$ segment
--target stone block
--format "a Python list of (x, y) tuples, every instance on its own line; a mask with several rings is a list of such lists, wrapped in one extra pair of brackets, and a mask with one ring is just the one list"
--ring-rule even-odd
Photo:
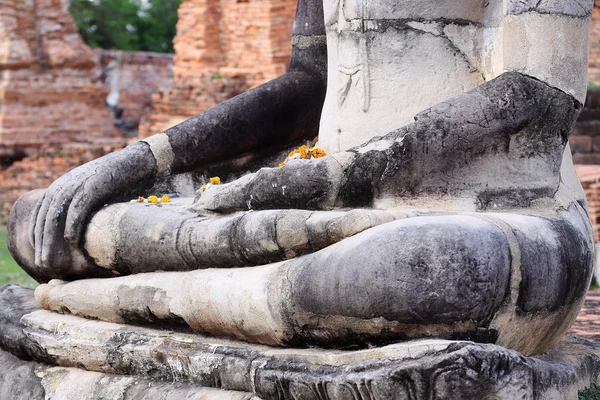
[[(88, 393), (84, 399), (136, 399), (140, 396), (163, 396), (168, 393), (170, 399), (334, 399), (338, 400), (362, 398), (391, 399), (441, 398), (446, 399), (574, 399), (579, 390), (588, 387), (600, 370), (600, 346), (575, 336), (566, 336), (555, 349), (540, 357), (526, 357), (517, 352), (495, 345), (436, 339), (415, 340), (360, 350), (287, 349), (256, 345), (183, 332), (162, 330), (88, 320), (41, 310), (34, 305), (31, 291), (11, 286), (0, 289), (0, 342), (5, 352), (0, 352), (0, 398), (42, 399), (50, 392), (59, 398), (69, 393)], [(34, 361), (24, 361), (11, 355), (12, 350)]]
[(595, 152), (600, 152), (600, 137), (592, 137), (592, 151)]
[[(600, 108), (588, 108), (587, 105), (586, 106), (581, 112), (579, 116), (578, 121), (596, 121), (600, 120)], [(589, 93), (588, 91), (588, 95), (589, 97)]]
[(575, 128), (570, 136), (578, 136), (582, 135), (591, 136), (600, 136), (600, 121), (578, 121), (575, 126)]
[[(591, 109), (595, 109), (600, 108), (600, 89), (597, 89), (593, 88), (595, 89), (590, 89), (587, 91), (587, 95), (585, 104), (585, 108)], [(592, 43), (594, 43), (594, 41), (592, 38)], [(599, 37), (596, 41), (600, 39)]]
[(575, 153), (577, 154), (573, 154), (573, 160), (575, 164), (600, 164), (600, 153)]
[(587, 136), (582, 135), (580, 136), (572, 136), (569, 138), (569, 142), (571, 149), (573, 153), (588, 153), (592, 151), (592, 136)]

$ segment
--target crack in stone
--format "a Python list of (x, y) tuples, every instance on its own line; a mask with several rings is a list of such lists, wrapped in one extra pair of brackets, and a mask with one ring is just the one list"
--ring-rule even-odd
[[(459, 19), (435, 18), (436, 19), (418, 18), (401, 18), (395, 19), (375, 18), (371, 19), (367, 18), (355, 18), (351, 19), (343, 19), (347, 24), (363, 25), (368, 22), (366, 31), (383, 32), (389, 28), (394, 28), (398, 30), (413, 29), (409, 24), (413, 22), (427, 24), (439, 24), (442, 29), (447, 25), (485, 27), (482, 22)], [(330, 30), (337, 30), (338, 20), (326, 25)], [(368, 28), (369, 26), (376, 28)]]
[[(592, 16), (593, 0), (585, 0), (581, 1), (573, 0), (560, 0), (552, 2), (548, 0), (512, 0), (508, 2), (506, 10), (507, 15), (519, 15), (527, 13), (534, 13), (548, 15), (560, 15), (580, 19), (585, 19)], [(534, 1), (535, 1), (535, 4), (530, 4)], [(577, 10), (573, 8), (577, 6)]]

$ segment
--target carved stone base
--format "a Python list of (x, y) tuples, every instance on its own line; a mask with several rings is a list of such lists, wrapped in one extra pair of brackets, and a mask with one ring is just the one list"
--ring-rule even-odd
[(24, 361), (4, 351), (0, 351), (0, 398), (5, 399), (23, 400), (30, 399), (34, 400), (41, 399), (64, 400), (74, 399), (81, 400), (93, 400), (104, 399), (108, 400), (135, 399), (237, 400), (258, 399), (252, 393), (248, 393), (209, 388), (174, 381), (168, 382), (155, 381), (134, 376), (124, 376), (88, 371), (76, 368), (55, 367), (33, 362)]
[(0, 290), (0, 344), (8, 352), (0, 352), (0, 398), (21, 399), (65, 398), (110, 399), (164, 398), (173, 399), (422, 399), (573, 399), (600, 371), (600, 346), (573, 336), (566, 336), (555, 350), (540, 357), (525, 357), (517, 352), (493, 345), (461, 341), (435, 340), (417, 340), (375, 348), (352, 351), (276, 348), (176, 331), (154, 329), (96, 321), (41, 310), (34, 304), (32, 291), (8, 285)]

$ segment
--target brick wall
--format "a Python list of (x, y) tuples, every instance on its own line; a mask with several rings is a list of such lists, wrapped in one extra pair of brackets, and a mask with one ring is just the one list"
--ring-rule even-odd
[(587, 197), (589, 211), (594, 230), (594, 238), (596, 242), (600, 242), (600, 88), (594, 88), (600, 85), (600, 0), (595, 0), (592, 19), (588, 73), (588, 80), (590, 84), (584, 108), (581, 113), (569, 140), (577, 173), (579, 177)]
[(171, 89), (154, 94), (154, 111), (143, 120), (140, 126), (140, 136), (145, 137), (162, 131), (248, 89), (275, 78), (287, 71), (291, 50), (291, 31), (297, 0), (184, 0), (179, 10), (179, 17), (174, 45), (175, 49), (174, 80)]
[(600, 89), (589, 89), (587, 95), (585, 104), (576, 124), (575, 128), (570, 137), (569, 141), (573, 155), (573, 160), (575, 164), (600, 164)]
[(588, 81), (592, 84), (600, 86), (600, 0), (594, 0), (594, 7), (592, 17), (592, 23), (590, 41), (589, 68), (588, 69)]
[(88, 143), (97, 139), (119, 138), (119, 132), (113, 126), (112, 115), (104, 105), (109, 89), (101, 80), (101, 70), (95, 53), (83, 43), (67, 8), (69, 0), (2, 0), (0, 4), (0, 157), (5, 160), (20, 151), (30, 155), (42, 146), (57, 146), (68, 143)]
[(588, 203), (588, 208), (593, 226), (595, 242), (600, 242), (600, 165), (582, 165), (580, 164), (575, 166), (576, 167), (576, 171), (585, 192)]

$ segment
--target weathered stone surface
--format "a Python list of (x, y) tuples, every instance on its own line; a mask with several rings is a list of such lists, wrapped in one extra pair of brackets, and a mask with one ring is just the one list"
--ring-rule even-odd
[[(324, 208), (338, 206), (387, 208), (412, 206), (424, 208), (485, 210), (496, 208), (530, 207), (537, 200), (553, 197), (558, 187), (559, 175), (566, 140), (575, 122), (580, 106), (572, 97), (536, 80), (517, 73), (506, 73), (473, 90), (445, 101), (418, 114), (415, 122), (332, 157), (292, 162), (282, 168), (266, 168), (241, 180), (207, 189), (198, 200), (197, 208), (224, 212), (246, 209), (248, 200), (252, 198), (252, 208)], [(453, 197), (454, 203), (442, 201), (445, 196)], [(527, 157), (533, 150), (541, 157)], [(502, 165), (502, 168), (488, 168), (490, 164)], [(341, 157), (349, 161), (343, 164), (336, 160)], [(283, 185), (289, 189), (281, 193)]]
[[(584, 104), (587, 88), (587, 65), (589, 49), (587, 41), (580, 39), (588, 36), (591, 23), (590, 18), (580, 18), (568, 17), (558, 14), (525, 13), (506, 17), (503, 28), (505, 42), (503, 59), (505, 69), (520, 72), (537, 78), (575, 97), (580, 103)], [(553, 27), (551, 31), (554, 39), (540, 42), (529, 38), (547, 36), (549, 24)], [(505, 45), (508, 43), (514, 43), (519, 45)]]
[[(299, 3), (289, 72), (140, 143), (81, 168), (56, 181), (46, 192), (28, 195), (14, 209), (9, 236), (11, 252), (43, 283), (35, 292), (36, 301), (46, 310), (73, 314), (59, 321), (61, 338), (72, 337), (72, 343), (92, 342), (84, 353), (72, 352), (56, 340), (55, 314), (37, 310), (20, 318), (32, 348), (42, 348), (53, 362), (123, 373), (134, 367), (162, 376), (165, 364), (210, 385), (254, 393), (262, 397), (342, 398), (359, 393), (382, 398), (440, 397), (459, 398), (569, 397), (597, 368), (595, 358), (549, 363), (523, 356), (547, 353), (559, 343), (581, 306), (593, 269), (592, 229), (583, 191), (576, 177), (567, 141), (584, 98), (586, 50), (579, 40), (589, 27), (587, 15), (564, 15), (573, 10), (548, 2), (535, 3), (534, 10), (505, 10), (505, 1), (355, 3), (324, 1), (321, 15), (320, 0)], [(192, 173), (263, 152), (272, 153), (296, 141), (310, 139), (316, 134), (330, 156), (287, 160), (281, 168), (264, 168), (231, 182), (201, 190), (191, 207), (120, 204), (103, 207), (135, 192), (142, 194), (181, 173)], [(207, 361), (206, 342), (185, 352), (178, 345), (106, 322), (171, 326), (273, 346), (302, 347), (314, 345), (339, 349), (325, 352), (323, 362), (307, 361), (305, 350), (266, 351), (252, 345), (243, 348), (213, 347)], [(118, 352), (126, 339), (143, 349), (137, 361), (132, 352), (114, 355), (108, 336), (119, 330)], [(489, 345), (447, 341), (394, 343), (409, 338), (469, 339), (504, 346), (521, 353)], [(78, 316), (105, 321), (78, 324)], [(79, 279), (120, 274), (131, 275), (102, 279)], [(160, 349), (145, 347), (156, 340)], [(64, 282), (52, 277), (81, 280)], [(362, 348), (358, 353), (339, 350)]]
[[(92, 191), (97, 201), (104, 202), (114, 195), (104, 183), (107, 178), (114, 185), (122, 185), (123, 191), (120, 196), (134, 196), (135, 187), (130, 187), (122, 180), (136, 179), (141, 185), (148, 184), (148, 179), (155, 174), (156, 164), (147, 144), (141, 142), (117, 152), (109, 154), (88, 164), (95, 164), (99, 167), (90, 169), (75, 169), (64, 175), (60, 179), (62, 183), (56, 185), (44, 192), (31, 192), (21, 198), (36, 201), (50, 195), (55, 190), (60, 193), (73, 195), (81, 186), (81, 178)], [(91, 263), (79, 249), (72, 247), (62, 238), (42, 254), (40, 246), (36, 248), (38, 252), (33, 255), (38, 265), (44, 264), (48, 266), (52, 265), (58, 274), (62, 272), (74, 279), (77, 273), (71, 274), (77, 270), (81, 273), (86, 270), (96, 277), (101, 271)], [(8, 225), (15, 227), (16, 220), (12, 216), (22, 215), (19, 219), (24, 222), (23, 215), (35, 213), (41, 217), (47, 213), (63, 213), (72, 205), (73, 209), (85, 206), (85, 202), (75, 201), (74, 203), (58, 202), (60, 203), (48, 202), (45, 207), (33, 208), (25, 202), (15, 205), (11, 211)], [(31, 229), (27, 232), (22, 231), (18, 234), (7, 239), (9, 248), (14, 248), (20, 243), (35, 243), (35, 230)], [(129, 165), (129, 170), (125, 167), (120, 181), (117, 175), (112, 175), (111, 168), (114, 164), (110, 162), (111, 158), (115, 163), (124, 162)], [(33, 263), (27, 272), (41, 280), (47, 280), (47, 273), (37, 270)], [(13, 252), (16, 259), (21, 260), (23, 256), (17, 252)], [(63, 229), (68, 225), (55, 226), (51, 229)], [(73, 229), (80, 225), (69, 222), (69, 226)], [(74, 232), (72, 237), (78, 237), (78, 233)], [(73, 270), (67, 265), (76, 266)], [(137, 163), (143, 167), (138, 168)]]
[(506, 3), (506, 10), (508, 14), (514, 14), (516, 15), (525, 13), (554, 14), (582, 18), (589, 17), (591, 14), (591, 10), (594, 3), (594, 0), (515, 0), (508, 0)]
[(75, 399), (88, 400), (129, 400), (154, 399), (177, 400), (181, 399), (192, 400), (260, 400), (257, 396), (248, 393), (200, 387), (176, 382), (158, 382), (134, 376), (126, 376), (86, 371), (80, 369), (56, 367), (21, 360), (5, 352), (0, 350), (0, 397), (15, 400), (40, 400), (44, 399), (63, 400)]
[[(250, 393), (264, 399), (355, 399), (358, 392), (373, 398), (414, 399), (434, 398), (529, 399), (573, 399), (578, 390), (588, 386), (600, 369), (600, 350), (597, 345), (569, 335), (553, 351), (539, 358), (525, 357), (514, 351), (497, 346), (462, 341), (420, 340), (394, 344), (379, 348), (350, 351), (272, 348), (175, 331), (165, 331), (94, 321), (38, 310), (20, 309), (18, 298), (31, 297), (31, 291), (11, 287), (3, 289), (0, 295), (5, 306), (0, 311), (4, 319), (9, 307), (13, 315), (25, 315), (20, 319), (8, 316), (14, 327), (20, 326), (21, 330), (0, 331), (4, 344), (8, 335), (25, 336), (26, 346), (46, 348), (56, 368), (19, 360), (5, 353), (1, 353), (0, 386), (2, 393), (19, 394), (12, 386), (17, 378), (23, 383), (30, 399), (43, 398), (43, 393), (64, 393), (88, 385), (86, 392), (112, 399), (108, 394), (112, 391), (123, 394), (125, 399), (168, 393), (171, 399), (186, 398), (195, 388), (198, 399), (243, 399), (251, 397)], [(74, 370), (74, 366), (83, 367), (88, 371)], [(202, 387), (218, 388), (224, 391), (213, 391)]]
[[(87, 252), (102, 266), (118, 274), (220, 267), (228, 268), (169, 274), (162, 272), (98, 281), (82, 281), (64, 284), (53, 281), (37, 290), (38, 301), (46, 308), (109, 321), (177, 322), (201, 331), (277, 345), (311, 343), (333, 346), (355, 343), (379, 343), (400, 338), (428, 336), (465, 337), (499, 343), (532, 355), (553, 347), (575, 319), (592, 272), (592, 243), (586, 215), (574, 204), (565, 212), (538, 216), (509, 213), (481, 213), (452, 216), (421, 216), (415, 211), (388, 213), (381, 211), (311, 212), (297, 210), (242, 213), (231, 218), (195, 217), (178, 205), (150, 208), (130, 203), (107, 207), (95, 216), (87, 233)], [(280, 220), (301, 217), (290, 231), (305, 232), (290, 248), (281, 243)], [(312, 251), (316, 252), (282, 263), (250, 268), (246, 266), (283, 260)], [(540, 334), (531, 336), (528, 328), (538, 322)], [(148, 223), (154, 223), (157, 229), (141, 234)], [(24, 238), (20, 247), (11, 243), (11, 248), (28, 248)], [(369, 217), (365, 226), (358, 222), (360, 216)], [(389, 219), (410, 217), (406, 219), (385, 223)], [(542, 251), (546, 264), (538, 263)], [(333, 244), (349, 235), (354, 236)]]
[(20, 324), (20, 319), (24, 315), (34, 311), (39, 310), (39, 306), (33, 299), (31, 290), (23, 289), (12, 285), (0, 288), (0, 308), (2, 311), (0, 315), (0, 331), (4, 332), (0, 338), (0, 348), (5, 349), (9, 349), (12, 354), (25, 359), (33, 358), (35, 353), (35, 358), (41, 361), (50, 361), (43, 353), (43, 350), (40, 352), (28, 345), (26, 337)]
[[(207, 268), (231, 267), (241, 267), (279, 261), (316, 251), (369, 228), (399, 218), (406, 217), (403, 213), (390, 213), (378, 210), (366, 210), (315, 212), (303, 210), (292, 210), (241, 212), (226, 218), (216, 218), (211, 214), (201, 217), (187, 208), (191, 203), (192, 198), (174, 199), (170, 204), (154, 208), (152, 214), (148, 213), (148, 207), (143, 204), (123, 204), (112, 206), (94, 217), (86, 234), (86, 250), (98, 266), (116, 270), (121, 274), (175, 270)], [(134, 232), (145, 232), (146, 236), (133, 238), (131, 234), (121, 234), (127, 231)], [(146, 231), (145, 227), (154, 223), (158, 226), (151, 231)], [(167, 248), (177, 249), (173, 252), (166, 251)]]
[[(377, 7), (342, 6), (343, 2), (325, 1), (324, 9), (328, 49), (346, 48), (344, 52), (328, 51), (329, 84), (319, 135), (319, 143), (329, 152), (343, 151), (363, 143), (374, 136), (383, 135), (411, 122), (416, 114), (461, 92), (466, 92), (507, 71), (515, 71), (537, 78), (574, 96), (580, 103), (584, 102), (587, 82), (586, 73), (588, 52), (587, 41), (581, 39), (588, 36), (592, 0), (582, 1), (509, 2), (507, 12), (502, 1), (483, 2), (474, 0), (459, 2), (438, 2), (424, 6), (421, 2), (404, 2), (400, 8), (393, 2), (385, 2)], [(396, 59), (398, 63), (387, 63), (388, 58)]]

